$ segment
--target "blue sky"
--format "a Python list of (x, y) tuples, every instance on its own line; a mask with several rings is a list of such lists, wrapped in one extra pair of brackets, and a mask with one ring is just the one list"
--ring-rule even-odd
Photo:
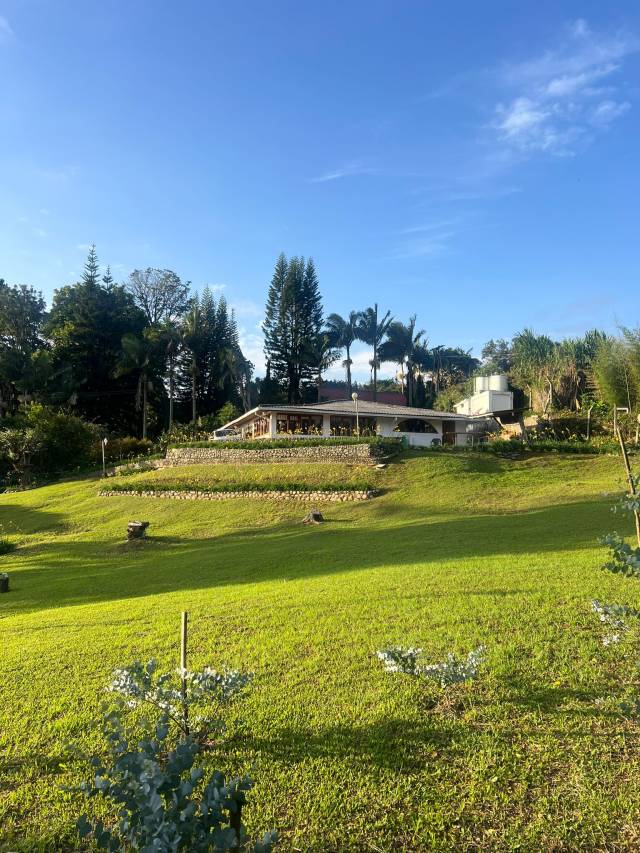
[[(0, 0), (0, 278), (36, 285), (49, 299), (54, 288), (76, 280), (91, 242), (118, 277), (146, 265), (172, 268), (198, 286), (215, 285), (236, 308), (246, 350), (261, 371), (260, 321), (272, 267), (279, 252), (314, 256), (328, 312), (362, 308), (376, 300), (404, 321), (415, 312), (431, 343), (480, 348), (489, 337), (509, 336), (526, 325), (560, 338), (590, 328), (640, 324), (639, 298), (640, 8), (636, 2), (376, 2), (217, 2), (137, 0)], [(362, 376), (369, 354), (355, 353)]]

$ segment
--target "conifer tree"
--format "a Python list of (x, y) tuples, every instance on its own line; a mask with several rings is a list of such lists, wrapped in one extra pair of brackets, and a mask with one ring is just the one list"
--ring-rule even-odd
[(277, 261), (268, 294), (263, 328), (265, 339), (265, 354), (270, 364), (271, 376), (286, 389), (288, 402), (300, 402), (303, 398), (304, 384), (312, 382), (316, 378), (318, 366), (314, 343), (320, 335), (322, 326), (322, 303), (316, 271), (312, 258), (307, 261), (302, 257), (293, 257), (288, 260), (282, 253)]
[(99, 265), (95, 244), (92, 244), (88, 254), (81, 280), (82, 284), (97, 286), (100, 284)]
[(111, 273), (110, 266), (111, 265), (107, 265), (106, 271), (102, 278), (102, 282), (104, 286), (107, 290), (114, 286), (114, 279)]

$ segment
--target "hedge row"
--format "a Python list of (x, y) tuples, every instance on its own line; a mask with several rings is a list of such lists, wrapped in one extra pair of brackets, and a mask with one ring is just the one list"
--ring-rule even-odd
[(315, 484), (290, 482), (262, 483), (258, 482), (244, 483), (238, 483), (230, 482), (203, 486), (203, 485), (184, 482), (174, 482), (168, 483), (158, 482), (132, 483), (128, 481), (124, 483), (109, 483), (108, 492), (135, 492), (139, 494), (150, 491), (157, 492), (198, 492), (207, 493), (252, 491), (267, 492), (356, 492), (373, 491), (375, 487), (367, 483), (329, 483)]
[[(619, 450), (619, 446), (616, 442), (610, 441), (604, 442), (600, 440), (594, 443), (585, 441), (543, 439), (531, 441), (527, 444), (517, 439), (497, 439), (472, 446), (441, 446), (425, 448), (426, 452), (441, 453), (456, 453), (479, 452), (499, 454), (520, 453), (537, 453), (554, 452), (580, 454), (616, 454)], [(633, 453), (633, 448), (628, 449)]]
[(508, 440), (497, 440), (488, 442), (480, 447), (482, 451), (497, 453), (522, 452), (556, 452), (582, 454), (599, 454), (616, 453), (619, 449), (618, 443), (612, 441), (592, 443), (587, 441), (571, 440), (537, 439), (526, 444), (522, 441), (514, 439)]
[(318, 437), (312, 437), (301, 439), (288, 438), (233, 441), (197, 441), (169, 444), (169, 449), (187, 448), (241, 449), (254, 450), (319, 446), (336, 446), (366, 444), (391, 450), (399, 450), (402, 446), (402, 438), (373, 436), (352, 437), (348, 436), (342, 437), (335, 436), (326, 438)]

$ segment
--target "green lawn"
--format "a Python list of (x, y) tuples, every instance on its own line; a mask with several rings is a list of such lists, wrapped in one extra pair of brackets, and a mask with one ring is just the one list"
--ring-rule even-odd
[(352, 465), (335, 463), (279, 464), (268, 464), (261, 463), (244, 465), (230, 464), (200, 465), (187, 465), (110, 478), (107, 487), (125, 488), (168, 489), (189, 485), (196, 489), (214, 489), (222, 484), (232, 483), (249, 489), (254, 486), (301, 484), (310, 488), (321, 488), (325, 484), (349, 487), (377, 486), (385, 481), (384, 472), (370, 465)]
[[(634, 679), (634, 637), (617, 647), (603, 648), (589, 602), (593, 597), (639, 606), (638, 584), (597, 570), (606, 556), (596, 537), (613, 528), (630, 534), (631, 522), (609, 512), (613, 493), (622, 491), (620, 462), (613, 457), (544, 455), (514, 462), (487, 455), (408, 454), (374, 476), (385, 493), (370, 502), (327, 505), (325, 526), (303, 527), (304, 504), (239, 499), (215, 503), (98, 496), (99, 482), (90, 478), (0, 497), (0, 524), (19, 549), (0, 559), (11, 575), (12, 593), (0, 597), (0, 834), (5, 850), (58, 850), (76, 847), (72, 824), (85, 803), (61, 788), (77, 779), (79, 764), (68, 759), (69, 742), (92, 750), (101, 742), (92, 728), (112, 670), (137, 658), (157, 657), (167, 669), (176, 666), (180, 610), (190, 612), (192, 667), (225, 663), (255, 672), (254, 686), (238, 710), (232, 738), (210, 761), (228, 772), (250, 772), (257, 781), (246, 816), (251, 835), (273, 826), (282, 833), (282, 851), (497, 850), (637, 850), (640, 843), (640, 729), (601, 701)], [(457, 688), (433, 707), (437, 691), (382, 671), (374, 651), (393, 643), (422, 646), (429, 660), (485, 643), (488, 659), (479, 681)], [(147, 543), (124, 543), (126, 522), (140, 517), (151, 521)], [(271, 473), (302, 477), (303, 466), (276, 466)], [(371, 470), (345, 469), (325, 476), (372, 476)], [(190, 471), (201, 478), (222, 476), (222, 468)], [(185, 476), (183, 469), (151, 476)]]

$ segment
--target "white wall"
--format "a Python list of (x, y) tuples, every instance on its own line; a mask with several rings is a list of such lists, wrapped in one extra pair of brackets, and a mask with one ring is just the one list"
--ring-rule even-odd
[(490, 412), (507, 412), (513, 410), (513, 393), (508, 391), (485, 390), (477, 393), (461, 401), (454, 406), (457, 414), (466, 415), (477, 415), (486, 414)]

